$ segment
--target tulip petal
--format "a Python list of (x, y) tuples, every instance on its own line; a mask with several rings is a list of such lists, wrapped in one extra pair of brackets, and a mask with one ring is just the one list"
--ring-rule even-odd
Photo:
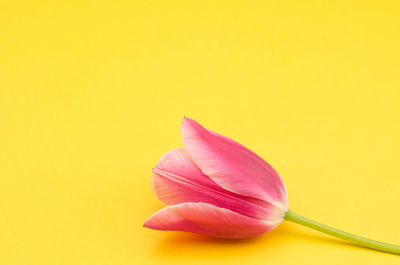
[(203, 174), (199, 168), (192, 162), (184, 149), (178, 148), (170, 151), (163, 156), (153, 170), (153, 176), (152, 185), (153, 191), (160, 200), (168, 205), (172, 205), (187, 202), (203, 202), (211, 204), (218, 207), (229, 209), (240, 214), (257, 219), (273, 221), (282, 220), (284, 213), (281, 209), (270, 203), (257, 199), (236, 194), (222, 188), (218, 185), (209, 177)]
[(269, 223), (241, 215), (228, 209), (220, 208), (210, 204), (204, 203), (184, 203), (176, 205), (165, 207), (154, 214), (144, 223), (144, 227), (158, 230), (169, 231), (182, 231), (203, 234), (211, 236), (227, 238), (247, 238), (256, 236), (268, 232), (279, 224), (279, 222)]
[(236, 142), (224, 136), (206, 129), (196, 122), (190, 119), (185, 117), (181, 127), (184, 147), (190, 158), (203, 173), (208, 176), (220, 186), (234, 193), (263, 200), (274, 204), (286, 212), (288, 208), (286, 190), (282, 180), (278, 174), (267, 162), (250, 150)]

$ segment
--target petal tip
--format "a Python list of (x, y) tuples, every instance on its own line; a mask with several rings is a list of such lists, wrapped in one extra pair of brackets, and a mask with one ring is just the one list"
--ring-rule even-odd
[(150, 228), (150, 226), (149, 226), (147, 221), (149, 220), (147, 220), (143, 223), (142, 227), (145, 228)]
[(199, 125), (196, 121), (192, 119), (185, 116), (184, 117), (182, 121), (180, 128), (181, 126), (181, 128), (187, 126), (192, 126), (197, 124)]
[(189, 118), (185, 116), (184, 116), (182, 120), (181, 125), (179, 127), (182, 131), (183, 129), (183, 127), (189, 122), (190, 118)]
[(155, 223), (154, 222), (154, 218), (153, 218), (157, 212), (156, 212), (145, 221), (142, 226), (143, 228), (156, 229)]
[(151, 217), (149, 218), (143, 223), (142, 227), (147, 228), (149, 228), (148, 223), (148, 222)]

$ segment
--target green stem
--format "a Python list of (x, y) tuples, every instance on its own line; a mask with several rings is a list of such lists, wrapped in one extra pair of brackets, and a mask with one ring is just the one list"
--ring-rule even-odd
[(350, 242), (364, 247), (386, 252), (395, 254), (400, 255), (400, 246), (393, 245), (380, 242), (368, 239), (338, 230), (319, 223), (299, 215), (289, 210), (285, 215), (285, 219), (305, 226), (316, 230), (330, 235)]

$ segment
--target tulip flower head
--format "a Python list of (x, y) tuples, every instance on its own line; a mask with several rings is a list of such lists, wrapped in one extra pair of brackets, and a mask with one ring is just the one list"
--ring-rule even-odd
[(296, 214), (289, 210), (286, 188), (279, 174), (264, 160), (252, 151), (231, 139), (203, 127), (195, 121), (185, 117), (181, 126), (183, 144), (184, 148), (174, 149), (163, 155), (153, 170), (152, 188), (157, 197), (168, 206), (155, 213), (144, 223), (144, 227), (159, 230), (182, 231), (226, 238), (247, 238), (260, 235), (273, 229), (286, 219), (353, 242), (364, 246), (394, 253), (400, 251), (399, 247), (378, 242), (395, 249), (388, 250), (371, 245), (372, 241), (334, 229), (315, 222)]
[(169, 206), (157, 212), (146, 221), (144, 227), (160, 230), (175, 230), (199, 233), (217, 237), (236, 238), (243, 238), (256, 236), (269, 231), (281, 223), (288, 209), (288, 205), (286, 189), (282, 180), (276, 171), (260, 157), (242, 145), (226, 137), (206, 129), (196, 122), (188, 118), (184, 118), (181, 128), (184, 148), (173, 149), (164, 155), (153, 170), (153, 179), (152, 183), (153, 191), (161, 201)]

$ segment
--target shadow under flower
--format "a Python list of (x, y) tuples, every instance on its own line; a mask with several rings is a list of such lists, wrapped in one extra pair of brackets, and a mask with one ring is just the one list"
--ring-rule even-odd
[(360, 248), (360, 247), (344, 241), (327, 236), (323, 234), (318, 234), (312, 231), (304, 231), (295, 225), (285, 222), (280, 225), (280, 226), (266, 234), (258, 237), (245, 239), (233, 239), (215, 238), (196, 234), (180, 232), (166, 232), (165, 235), (155, 247), (154, 254), (161, 257), (180, 258), (184, 259), (189, 258), (204, 257), (205, 254), (210, 258), (216, 258), (228, 255), (231, 257), (239, 256), (243, 253), (249, 254), (260, 251), (272, 251), (276, 249), (289, 248), (293, 247), (293, 244), (287, 244), (290, 242), (316, 244), (323, 244), (347, 248), (349, 247)]

